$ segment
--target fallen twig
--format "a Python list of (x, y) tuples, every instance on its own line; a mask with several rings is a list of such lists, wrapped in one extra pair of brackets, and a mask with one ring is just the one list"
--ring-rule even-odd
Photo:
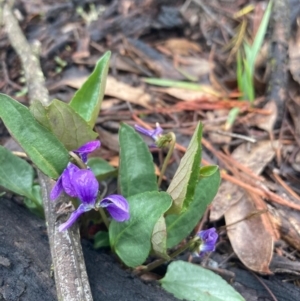
[[(58, 232), (57, 216), (55, 208), (55, 203), (51, 202), (49, 198), (50, 191), (53, 185), (53, 180), (52, 180), (40, 172), (38, 173), (39, 181), (41, 186), (49, 241), (54, 270), (58, 301), (92, 301), (92, 296), (84, 262), (79, 233), (78, 226), (74, 225), (70, 231)], [(48, 92), (45, 86), (44, 76), (41, 70), (39, 60), (32, 50), (21, 30), (16, 19), (12, 13), (8, 4), (5, 4), (3, 10), (3, 18), (7, 34), (13, 47), (21, 59), (25, 74), (28, 91), (31, 103), (36, 100), (45, 105), (49, 104)], [(64, 196), (64, 201), (69, 201), (68, 197)]]

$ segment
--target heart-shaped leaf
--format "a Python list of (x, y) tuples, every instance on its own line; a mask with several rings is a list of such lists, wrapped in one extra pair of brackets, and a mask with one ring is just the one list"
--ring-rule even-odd
[(204, 213), (208, 205), (211, 203), (217, 192), (220, 184), (220, 172), (218, 171), (210, 176), (200, 179), (196, 187), (195, 191), (194, 198), (187, 210), (183, 212), (179, 215), (170, 215), (166, 216), (167, 232), (167, 248), (173, 247), (189, 235), (194, 228), (200, 220)]
[[(94, 140), (99, 135), (94, 132), (83, 118), (79, 115), (67, 104), (61, 101), (57, 100), (53, 100), (50, 105), (44, 108), (45, 117), (42, 116), (42, 111), (38, 110), (38, 114), (39, 115), (35, 116), (37, 120), (50, 130), (64, 145), (68, 150), (74, 150), (86, 143), (86, 142)], [(33, 113), (37, 111), (34, 109), (30, 111)]]
[(245, 301), (243, 297), (230, 285), (218, 275), (198, 265), (182, 261), (171, 262), (164, 278), (160, 280), (163, 288), (179, 299), (183, 300), (194, 301)]
[(4, 94), (0, 94), (0, 116), (11, 135), (21, 146), (37, 167), (45, 174), (52, 178), (57, 178), (62, 172), (69, 162), (69, 155), (67, 150), (59, 140), (47, 129), (43, 126), (34, 118), (29, 110), (23, 105)]
[(101, 107), (101, 105), (105, 90), (107, 74), (108, 74), (110, 55), (111, 57), (111, 52), (108, 51), (100, 58), (96, 65), (94, 70), (79, 90), (75, 94), (70, 102), (70, 106), (88, 123), (91, 128), (93, 128)]
[(139, 134), (131, 127), (125, 124), (122, 124), (119, 131), (120, 154), (119, 175), (119, 183), (121, 194), (127, 197), (137, 194), (149, 191), (156, 191), (158, 190), (153, 159), (148, 147)]
[(40, 193), (38, 184), (33, 186), (34, 172), (33, 167), (24, 160), (14, 155), (8, 150), (0, 145), (0, 185), (6, 189), (20, 195), (25, 196), (24, 202), (27, 207), (32, 211), (40, 216), (43, 216), (43, 207)]
[(36, 100), (30, 105), (29, 109), (30, 111), (37, 121), (50, 130), (51, 130), (51, 126), (47, 116), (47, 112), (46, 108), (40, 101)]
[(109, 229), (110, 243), (112, 247), (123, 262), (130, 267), (135, 267), (142, 264), (146, 259), (151, 249), (151, 239), (154, 227), (158, 220), (171, 205), (172, 201), (171, 197), (166, 192), (157, 192), (148, 192), (131, 196), (127, 199), (129, 204), (130, 212), (130, 218), (128, 221), (120, 223), (113, 220), (110, 225)]
[(34, 171), (30, 164), (29, 164), (24, 160), (14, 155), (8, 150), (0, 145), (0, 185), (9, 190), (17, 194), (31, 198), (32, 194), (32, 190), (34, 175)]
[(199, 178), (199, 168), (201, 160), (201, 150), (202, 124), (198, 123), (197, 127), (193, 135), (187, 150), (181, 161), (177, 170), (167, 190), (167, 191), (171, 196), (173, 200), (172, 206), (166, 214), (179, 214), (182, 210), (186, 210), (193, 199), (195, 188)]

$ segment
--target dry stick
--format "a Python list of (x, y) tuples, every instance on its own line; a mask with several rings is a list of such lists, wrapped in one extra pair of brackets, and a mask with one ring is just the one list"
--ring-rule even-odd
[[(41, 186), (43, 200), (49, 241), (54, 270), (58, 301), (93, 301), (80, 242), (78, 226), (74, 225), (70, 230), (59, 232), (58, 229), (59, 223), (57, 222), (56, 203), (50, 201), (49, 196), (52, 187), (54, 183), (51, 179), (40, 172), (38, 172), (39, 181)], [(21, 59), (25, 74), (29, 95), (31, 102), (38, 100), (44, 105), (49, 104), (48, 92), (45, 86), (44, 78), (38, 58), (34, 54), (31, 48), (23, 34), (17, 21), (6, 3), (3, 10), (3, 17), (6, 30), (11, 43), (13, 47)], [(69, 197), (63, 196), (58, 201), (70, 201)]]
[(278, 115), (276, 122), (276, 126), (281, 125), (285, 113), (284, 107), (287, 100), (288, 67), (288, 49), (290, 37), (290, 9), (289, 0), (274, 0), (273, 3), (272, 13), (270, 22), (272, 29), (272, 33), (269, 55), (269, 64), (271, 68), (270, 79), (268, 85), (268, 94), (267, 99), (276, 103)]
[(289, 194), (297, 200), (300, 201), (300, 196), (289, 187), (280, 176), (277, 172), (276, 170), (272, 170), (274, 171), (272, 172), (275, 179)]

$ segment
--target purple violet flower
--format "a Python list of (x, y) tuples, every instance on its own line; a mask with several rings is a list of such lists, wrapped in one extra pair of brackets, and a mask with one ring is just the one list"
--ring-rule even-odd
[(52, 190), (50, 194), (50, 199), (53, 200), (57, 199), (64, 190), (69, 196), (73, 197), (77, 197), (77, 195), (72, 182), (73, 175), (80, 170), (77, 166), (71, 163), (68, 163), (67, 167), (65, 169), (58, 179)]
[(197, 233), (197, 236), (201, 239), (201, 243), (199, 247), (199, 256), (202, 256), (204, 253), (214, 251), (215, 249), (216, 242), (218, 238), (218, 235), (215, 228), (209, 228), (211, 229), (203, 230)]
[(110, 214), (112, 218), (119, 222), (127, 221), (130, 217), (129, 210), (129, 206), (127, 201), (123, 196), (119, 195), (110, 195), (101, 200), (100, 203), (100, 207), (104, 208), (108, 209), (107, 210)]
[[(77, 196), (80, 200), (82, 202), (78, 208), (73, 212), (68, 220), (64, 223), (59, 226), (59, 231), (63, 231), (67, 229), (72, 226), (79, 217), (85, 212), (95, 209), (96, 202), (99, 188), (99, 184), (97, 180), (92, 171), (87, 169), (83, 170), (80, 170), (73, 174), (72, 181), (73, 187), (75, 191)], [(111, 214), (112, 218), (119, 222), (122, 222), (129, 219), (129, 207), (126, 199), (119, 195), (110, 195), (99, 202), (99, 207), (107, 208), (107, 211)]]
[(95, 203), (97, 198), (99, 188), (99, 184), (92, 171), (86, 169), (84, 170), (80, 170), (73, 174), (72, 181), (73, 187), (78, 197), (82, 202), (77, 209), (73, 212), (68, 220), (64, 223), (59, 226), (59, 231), (65, 230), (72, 226), (79, 217), (85, 212), (89, 211), (94, 208)]
[(163, 130), (160, 126), (159, 123), (156, 123), (156, 129), (152, 130), (147, 130), (147, 129), (142, 127), (138, 125), (136, 125), (134, 126), (135, 130), (144, 135), (148, 137), (149, 137), (156, 142), (159, 138), (160, 135), (162, 134)]
[(85, 164), (87, 163), (87, 156), (98, 148), (99, 148), (101, 144), (99, 140), (96, 140), (88, 142), (77, 149), (75, 150), (73, 150), (73, 152), (80, 156), (80, 157)]

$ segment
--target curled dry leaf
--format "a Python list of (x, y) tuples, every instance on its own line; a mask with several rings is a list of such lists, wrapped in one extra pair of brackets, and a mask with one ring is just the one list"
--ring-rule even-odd
[(149, 103), (152, 101), (152, 96), (144, 91), (144, 89), (140, 87), (133, 87), (115, 79), (114, 77), (108, 75), (107, 80), (105, 94), (119, 99), (125, 101), (139, 105), (146, 108), (150, 109), (154, 106)]
[(235, 204), (228, 209), (225, 214), (225, 218), (227, 226), (227, 232), (232, 246), (239, 259), (251, 270), (265, 274), (270, 274), (269, 266), (273, 252), (273, 239), (269, 232), (265, 229), (261, 214), (257, 213), (250, 216), (249, 213), (257, 211), (250, 197), (246, 194)]
[(277, 118), (278, 112), (278, 110), (276, 104), (274, 100), (270, 100), (264, 107), (263, 109), (266, 110), (270, 111), (270, 115), (255, 114), (253, 120), (253, 124), (259, 128), (264, 130), (267, 132), (271, 135), (272, 135), (272, 131)]
[[(239, 258), (249, 269), (266, 274), (270, 273), (269, 266), (273, 251), (273, 238), (279, 238), (269, 214), (265, 202), (259, 197), (245, 192), (237, 186), (231, 183), (223, 182), (220, 188), (219, 192), (212, 205), (211, 218), (219, 219), (224, 213), (228, 232), (228, 236), (235, 252)], [(267, 164), (275, 155), (275, 149), (279, 142), (263, 141), (258, 143), (248, 152), (245, 143), (237, 148), (233, 154), (235, 160), (251, 169), (255, 174), (259, 175)]]
[[(233, 152), (232, 157), (238, 162), (249, 168), (257, 175), (261, 173), (266, 165), (274, 158), (275, 154), (275, 149), (278, 145), (278, 141), (273, 141), (273, 143), (269, 141), (261, 141), (256, 144), (249, 153), (247, 150), (247, 145), (243, 144), (240, 146)], [(212, 204), (210, 219), (214, 221), (220, 219), (231, 206), (235, 204), (240, 200), (242, 196), (243, 190), (236, 185), (230, 183), (224, 182), (220, 185), (219, 191)]]
[(201, 46), (197, 43), (190, 41), (186, 39), (176, 38), (171, 38), (164, 42), (164, 47), (168, 49), (171, 53), (181, 55), (189, 55), (190, 53), (197, 52), (202, 52)]
[(193, 90), (181, 88), (174, 87), (164, 88), (154, 88), (153, 86), (151, 90), (159, 91), (157, 92), (165, 93), (171, 96), (181, 100), (184, 101), (190, 101), (205, 100), (210, 101), (212, 102), (217, 101), (221, 94), (213, 89), (214, 88), (208, 85), (201, 85), (200, 87), (199, 85), (199, 90)]

